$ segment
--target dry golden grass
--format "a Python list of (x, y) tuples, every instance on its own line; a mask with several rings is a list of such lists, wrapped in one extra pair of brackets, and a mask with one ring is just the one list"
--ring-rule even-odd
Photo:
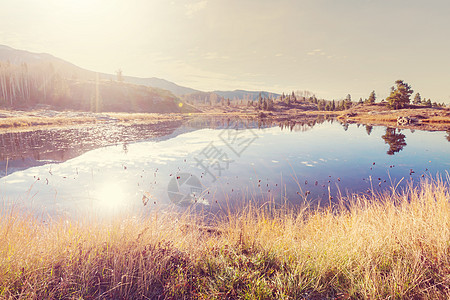
[(78, 117), (74, 118), (58, 117), (51, 117), (53, 118), (45, 117), (38, 117), (26, 116), (24, 117), (12, 117), (8, 118), (0, 119), (0, 128), (10, 128), (25, 127), (48, 126), (59, 126), (79, 124), (91, 124), (97, 122), (96, 118), (90, 117)]
[(0, 298), (29, 299), (81, 298), (86, 299), (145, 299), (152, 298), (181, 299), (215, 299), (220, 298), (277, 299), (448, 299), (450, 295), (450, 199), (449, 178), (423, 181), (419, 185), (400, 192), (388, 191), (384, 194), (368, 198), (355, 195), (333, 208), (315, 209), (308, 207), (301, 209), (257, 209), (249, 205), (238, 213), (217, 219), (211, 225), (215, 230), (205, 229), (204, 219), (199, 215), (156, 212), (145, 218), (125, 218), (107, 222), (58, 220), (43, 223), (34, 218), (12, 211), (4, 212), (0, 220)]
[[(15, 131), (37, 129), (44, 127), (51, 127), (62, 128), (75, 125), (85, 125), (101, 123), (106, 121), (95, 116), (83, 116), (69, 117), (65, 116), (57, 117), (41, 117), (26, 115), (22, 117), (16, 117), (0, 118), (0, 131)], [(169, 114), (121, 113), (103, 113), (98, 115), (99, 117), (108, 116), (115, 119), (122, 124), (127, 124), (131, 125), (140, 124), (154, 124), (165, 121), (181, 120), (186, 117), (181, 114)]]
[(450, 123), (450, 119), (449, 117), (441, 116), (435, 116), (437, 117), (432, 117), (425, 119), (421, 120), (422, 122), (427, 123)]
[(171, 121), (182, 120), (186, 117), (182, 114), (174, 113), (167, 114), (153, 113), (104, 113), (112, 118), (114, 118), (123, 123), (132, 125), (135, 124), (152, 124), (164, 121)]

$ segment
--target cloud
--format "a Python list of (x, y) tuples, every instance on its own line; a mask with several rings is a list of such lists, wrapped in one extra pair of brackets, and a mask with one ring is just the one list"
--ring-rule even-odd
[(193, 15), (199, 11), (200, 11), (205, 8), (208, 2), (208, 0), (202, 0), (198, 1), (191, 3), (185, 5), (186, 10), (186, 14), (188, 17), (192, 17)]

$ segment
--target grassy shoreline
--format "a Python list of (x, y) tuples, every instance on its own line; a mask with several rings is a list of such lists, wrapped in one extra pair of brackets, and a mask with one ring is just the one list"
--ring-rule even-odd
[[(217, 107), (203, 106), (201, 112), (185, 113), (108, 113), (76, 112), (64, 111), (60, 112), (52, 111), (30, 111), (24, 112), (0, 110), (0, 132), (7, 132), (39, 129), (52, 127), (61, 128), (71, 126), (95, 124), (106, 122), (115, 122), (128, 125), (139, 124), (153, 124), (164, 121), (175, 120), (181, 120), (194, 117), (222, 117), (226, 118), (235, 117), (247, 119), (260, 119), (273, 122), (299, 122), (319, 116), (325, 116), (331, 118), (336, 118), (343, 123), (357, 123), (365, 125), (371, 125), (395, 127), (402, 129), (412, 129), (436, 131), (450, 131), (450, 108), (420, 108), (410, 109), (388, 110), (381, 104), (374, 105), (358, 105), (346, 111), (323, 111), (304, 109), (300, 106), (295, 108), (273, 111), (258, 111), (253, 108), (243, 107)], [(419, 118), (418, 122), (405, 125), (398, 125), (396, 119), (401, 116), (415, 116)]]
[(417, 186), (411, 186), (403, 191), (388, 191), (370, 198), (354, 195), (339, 207), (320, 209), (305, 207), (296, 211), (289, 209), (259, 209), (249, 206), (239, 212), (217, 220), (212, 230), (204, 226), (202, 217), (197, 215), (156, 212), (147, 218), (128, 218), (106, 222), (78, 222), (67, 220), (54, 220), (47, 224), (12, 211), (3, 213), (0, 220), (0, 298), (27, 299), (75, 298), (142, 299), (154, 298), (177, 299), (257, 298), (264, 299), (320, 299), (324, 298), (345, 299), (448, 299), (450, 295), (450, 202), (449, 178), (444, 179), (425, 179)]

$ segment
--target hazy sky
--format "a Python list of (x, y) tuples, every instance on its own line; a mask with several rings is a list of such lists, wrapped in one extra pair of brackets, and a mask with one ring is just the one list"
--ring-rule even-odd
[(0, 43), (24, 50), (49, 53), (90, 70), (113, 73), (120, 67), (125, 75), (163, 78), (182, 85), (206, 91), (242, 89), (279, 92), (297, 90), (310, 90), (320, 97), (339, 99), (350, 93), (353, 99), (366, 98), (374, 88), (379, 97), (386, 97), (395, 80), (403, 79), (422, 95), (435, 101), (450, 103), (450, 1), (446, 0), (261, 0), (22, 0), (0, 0)]

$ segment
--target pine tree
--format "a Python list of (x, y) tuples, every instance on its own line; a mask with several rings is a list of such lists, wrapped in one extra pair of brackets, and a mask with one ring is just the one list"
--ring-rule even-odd
[(289, 94), (287, 97), (286, 95), (285, 102), (288, 107), (289, 106), (291, 105), (291, 97)]
[(349, 93), (344, 101), (344, 108), (345, 110), (349, 109), (352, 105), (351, 99), (351, 95)]
[(389, 108), (394, 109), (398, 109), (406, 107), (406, 105), (410, 103), (410, 97), (413, 92), (412, 88), (408, 84), (403, 82), (403, 80), (398, 80), (394, 83), (396, 83), (396, 87), (393, 87), (393, 88), (390, 95), (387, 99)]
[(370, 105), (375, 103), (376, 98), (375, 91), (372, 91), (369, 96), (369, 97), (366, 102), (366, 103)]
[(274, 108), (274, 102), (272, 98), (269, 98), (268, 101), (267, 110), (273, 110)]
[(421, 93), (416, 93), (415, 98), (414, 96), (413, 104), (417, 104), (416, 105), (420, 104), (422, 100), (420, 94)]
[(324, 110), (324, 103), (322, 101), (318, 101), (318, 105), (317, 103), (318, 110), (320, 110), (320, 111)]

